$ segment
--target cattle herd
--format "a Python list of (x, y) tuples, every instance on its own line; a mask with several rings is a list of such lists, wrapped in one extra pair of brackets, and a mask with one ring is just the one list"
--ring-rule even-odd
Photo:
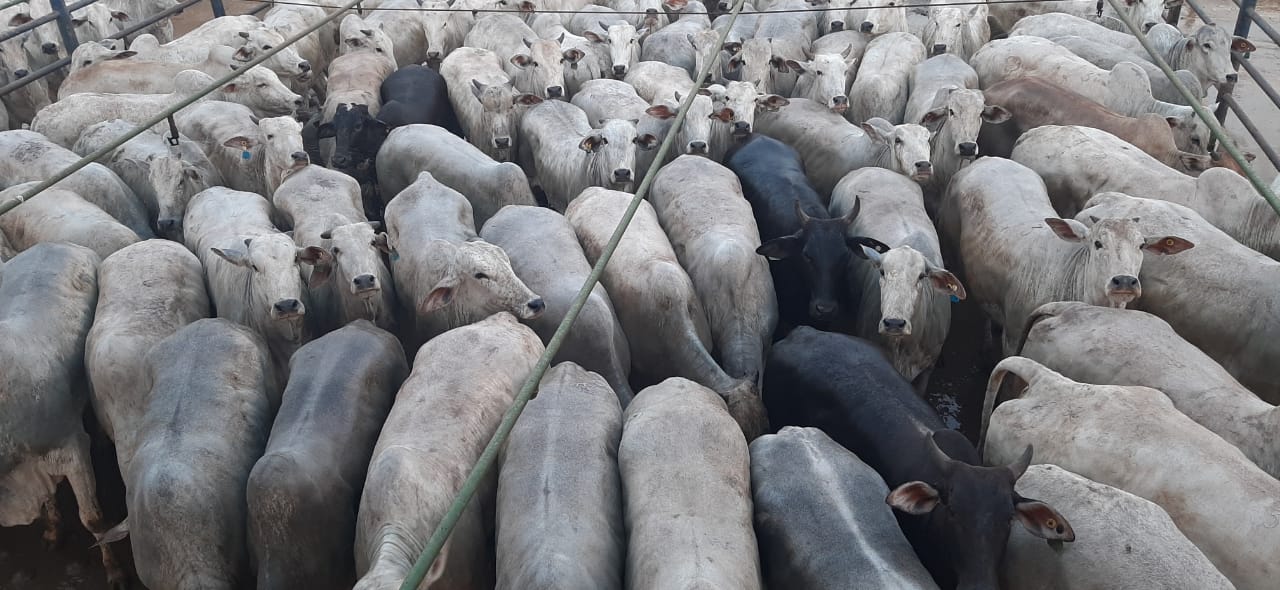
[[(735, 19), (731, 0), (366, 0), (359, 12), (295, 0), (256, 16), (217, 17), (178, 37), (165, 22), (124, 44), (105, 37), (165, 7), (150, 0), (103, 0), (73, 18), (82, 40), (67, 70), (5, 95), (0, 130), (0, 202), (8, 201), (98, 150), (106, 155), (0, 217), (0, 527), (42, 522), (47, 545), (62, 534), (56, 488), (66, 480), (114, 589), (398, 589), (567, 314), (648, 174), (653, 182), (497, 460), (425, 578), (429, 588), (586, 589), (918, 588), (1274, 590), (1280, 577), (1280, 220), (1229, 159), (1207, 152), (1209, 132), (1119, 19), (1134, 21), (1199, 100), (1234, 83), (1230, 52), (1255, 49), (1214, 24), (1182, 30), (1163, 22), (1161, 0), (1098, 5), (1094, 0), (898, 4), (891, 0), (749, 0)], [(972, 343), (991, 377), (971, 436), (949, 429), (924, 396), (952, 322), (953, 305), (968, 298), (990, 324)], [(63, 54), (52, 23), (0, 43), (0, 85), (24, 77)], [(126, 520), (106, 522), (89, 453), (91, 435), (111, 440), (125, 488)], [(0, 8), (0, 22), (16, 27), (50, 11), (46, 0)], [(197, 97), (170, 120), (114, 145), (164, 108)], [(241, 74), (207, 94), (199, 94), (233, 70)]]

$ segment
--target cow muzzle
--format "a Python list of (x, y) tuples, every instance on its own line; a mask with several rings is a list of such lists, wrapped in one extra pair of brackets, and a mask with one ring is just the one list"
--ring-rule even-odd
[(844, 25), (843, 21), (832, 21), (830, 24), (830, 32), (840, 32), (844, 30)]
[(305, 309), (301, 301), (297, 299), (282, 299), (273, 304), (271, 311), (272, 320), (286, 320), (303, 317)]
[(613, 65), (612, 68), (613, 76), (616, 78), (621, 78), (625, 76), (627, 72), (627, 65)]
[(751, 132), (751, 126), (749, 123), (742, 121), (736, 121), (733, 125), (732, 136), (738, 139), (746, 138)]
[(546, 91), (548, 98), (560, 98), (564, 96), (563, 87), (559, 86), (551, 86), (553, 87), (548, 87)]
[(898, 318), (883, 318), (879, 329), (879, 333), (884, 335), (899, 336), (911, 335), (911, 328), (910, 323), (906, 320)]
[(1130, 275), (1118, 275), (1113, 277), (1109, 280), (1106, 291), (1107, 297), (1111, 307), (1123, 309), (1126, 305), (1140, 297), (1142, 292), (1142, 288), (1138, 278)]
[(157, 229), (161, 236), (173, 240), (181, 242), (182, 224), (182, 219), (178, 218), (166, 217), (157, 219)]
[(498, 149), (508, 149), (511, 145), (511, 141), (510, 137), (505, 136), (501, 137), (494, 137), (494, 147)]
[(860, 32), (865, 33), (872, 33), (875, 27), (874, 23), (867, 21), (863, 21), (860, 26)]
[(819, 300), (811, 302), (809, 312), (812, 319), (823, 320), (829, 319), (835, 315), (838, 310), (838, 304), (834, 301)]
[(930, 57), (932, 57), (946, 53), (947, 49), (947, 44), (934, 44), (931, 49), (930, 53)]
[(932, 176), (932, 164), (928, 161), (919, 161), (914, 164), (915, 171), (912, 176), (912, 179), (918, 182), (928, 181)]
[(830, 109), (835, 113), (842, 114), (848, 109), (849, 104), (848, 97), (841, 95), (832, 98)]
[(42, 53), (49, 55), (55, 55), (58, 50), (58, 45), (55, 43), (44, 43), (41, 47)]
[(615, 169), (612, 174), (612, 179), (615, 184), (623, 184), (631, 182), (632, 178), (632, 171), (629, 169)]
[(531, 320), (540, 316), (545, 309), (545, 301), (540, 297), (536, 297), (525, 304), (517, 314), (522, 319)]
[(973, 158), (977, 156), (978, 152), (978, 145), (974, 142), (962, 142), (957, 145), (958, 154), (962, 157), (969, 158)]
[(367, 298), (372, 296), (380, 291), (376, 277), (371, 274), (363, 274), (354, 277), (352, 284), (352, 292), (357, 295)]
[(704, 155), (708, 153), (708, 147), (706, 142), (700, 141), (694, 141), (688, 143), (686, 153), (691, 154), (699, 154)]

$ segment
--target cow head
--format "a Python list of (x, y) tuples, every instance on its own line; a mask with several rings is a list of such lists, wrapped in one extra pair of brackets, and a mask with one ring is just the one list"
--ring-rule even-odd
[(310, 163), (304, 148), (302, 136), (302, 124), (290, 117), (274, 117), (260, 120), (259, 127), (265, 147), (264, 152), (264, 174), (270, 186), (278, 186), (288, 175)]
[(429, 0), (422, 3), (423, 11), (418, 14), (425, 34), (427, 62), (436, 65), (451, 52), (461, 46), (467, 32), (470, 28), (474, 18), (468, 11), (450, 11), (450, 3), (443, 0)]
[(932, 290), (945, 295), (963, 299), (967, 296), (964, 288), (953, 274), (935, 265), (921, 253), (905, 245), (890, 249), (882, 254), (874, 248), (863, 246), (854, 250), (856, 254), (870, 261), (879, 273), (881, 317), (878, 333), (890, 336), (909, 336), (913, 331), (912, 318), (916, 316), (921, 296)]
[(1248, 52), (1256, 51), (1256, 47), (1248, 40), (1230, 36), (1224, 28), (1215, 24), (1201, 26), (1193, 35), (1184, 39), (1180, 58), (1175, 68), (1189, 70), (1201, 83), (1202, 88), (1207, 88), (1212, 85), (1220, 89), (1227, 88), (1239, 79), (1231, 61), (1231, 51)]
[[(125, 59), (135, 56), (138, 52), (127, 50), (120, 50), (115, 42), (89, 42), (79, 45), (72, 55), (70, 70), (72, 72), (89, 67), (96, 63), (118, 59)], [(0, 61), (2, 62), (3, 47), (0, 43)], [(0, 64), (0, 69), (4, 68), (3, 62)]]
[(967, 16), (962, 8), (953, 6), (938, 6), (930, 8), (929, 19), (921, 35), (930, 57), (950, 52), (957, 53), (963, 48), (963, 38), (964, 26), (967, 22)]
[(862, 130), (889, 155), (889, 168), (907, 176), (918, 182), (927, 182), (932, 176), (932, 165), (930, 159), (929, 131), (920, 125), (913, 124), (893, 125), (881, 118), (873, 118), (861, 124)]
[[(888, 250), (887, 246), (870, 238), (846, 236), (847, 230), (857, 216), (860, 209), (860, 200), (855, 200), (855, 204), (847, 214), (839, 218), (810, 217), (798, 199), (794, 208), (800, 229), (794, 234), (769, 240), (756, 249), (758, 253), (772, 260), (797, 260), (810, 291), (809, 316), (818, 320), (830, 320), (839, 312), (838, 295), (840, 286), (844, 284), (850, 257), (850, 248), (859, 248), (863, 245)], [(816, 213), (824, 213), (819, 205), (811, 209)]]
[(751, 38), (739, 43), (726, 44), (726, 49), (731, 53), (726, 70), (726, 79), (750, 83), (764, 93), (772, 90), (771, 74), (774, 68), (774, 58), (772, 45), (769, 39), (757, 38)]
[(491, 135), (489, 149), (498, 152), (504, 152), (515, 147), (513, 137), (515, 130), (515, 108), (520, 105), (531, 106), (543, 101), (535, 95), (518, 93), (511, 82), (499, 84), (487, 84), (477, 79), (472, 79), (472, 95), (481, 103), (481, 127)]
[(611, 25), (600, 21), (598, 25), (604, 34), (594, 30), (583, 31), (583, 37), (594, 43), (607, 44), (609, 48), (611, 67), (607, 73), (616, 79), (623, 79), (630, 70), (639, 60), (641, 49), (640, 40), (650, 29), (644, 28), (637, 30), (631, 24), (621, 21)]
[(1201, 119), (1192, 112), (1181, 116), (1172, 116), (1166, 117), (1166, 121), (1173, 133), (1174, 144), (1181, 151), (1199, 155), (1208, 155), (1207, 147), (1211, 133)]
[[(712, 122), (718, 118), (715, 112), (711, 92), (706, 89), (701, 89), (690, 105), (684, 124), (679, 131), (677, 139), (679, 143), (675, 148), (683, 150), (683, 154), (702, 155), (709, 155), (712, 131)], [(670, 104), (658, 104), (648, 108), (645, 112), (650, 116), (663, 121), (671, 121), (678, 115), (678, 107)], [(682, 103), (684, 97), (677, 91), (675, 97), (677, 104)], [(641, 149), (648, 149), (642, 144)]]
[(1165, 0), (1125, 0), (1121, 5), (1121, 11), (1134, 23), (1140, 25), (1144, 32), (1161, 23)]
[(945, 443), (943, 439), (949, 435), (944, 431), (923, 437), (921, 450), (913, 453), (921, 463), (920, 472), (929, 475), (923, 480), (906, 482), (894, 488), (886, 498), (886, 503), (902, 512), (926, 518), (933, 541), (948, 548), (947, 559), (957, 578), (957, 588), (999, 588), (997, 571), (1003, 556), (1013, 522), (1017, 521), (1031, 534), (1047, 540), (1071, 542), (1075, 539), (1074, 531), (1065, 518), (1046, 503), (1020, 496), (1015, 490), (1015, 484), (1029, 466), (1033, 450), (1029, 445), (1020, 458), (1008, 465), (984, 467), (953, 459), (938, 447), (944, 443), (949, 447), (966, 443)]
[(517, 53), (510, 58), (510, 62), (519, 69), (526, 83), (519, 86), (535, 89), (538, 96), (544, 99), (565, 98), (565, 83), (563, 63), (565, 58), (558, 41), (539, 39), (534, 40), (524, 39), (527, 53)]
[[(262, 66), (254, 66), (239, 77), (224, 85), (221, 90), (224, 99), (248, 106), (258, 117), (268, 117), (294, 114), (303, 104), (302, 97), (285, 86), (275, 72)], [(229, 69), (234, 70), (243, 67), (232, 64)]]
[(951, 145), (942, 145), (939, 149), (948, 149), (956, 156), (966, 159), (972, 159), (978, 156), (977, 138), (983, 122), (997, 124), (1006, 122), (1012, 115), (1002, 107), (996, 105), (986, 106), (982, 91), (950, 87), (938, 90), (933, 104), (934, 108), (923, 116), (920, 123), (939, 138), (948, 141)]
[(764, 94), (757, 91), (755, 83), (733, 81), (726, 86), (723, 104), (715, 114), (720, 121), (730, 124), (732, 136), (740, 140), (750, 135), (753, 130), (755, 117), (757, 109), (775, 111), (789, 103), (789, 99), (773, 94)]
[(543, 300), (529, 289), (515, 274), (506, 253), (499, 247), (477, 239), (459, 243), (436, 240), (431, 241), (432, 248), (440, 251), (441, 257), (450, 260), (443, 275), (418, 305), (419, 314), (428, 314), (453, 304), (467, 310), (484, 310), (484, 316), (506, 310), (521, 319), (529, 320), (538, 317), (546, 307)]
[(154, 187), (157, 199), (156, 223), (159, 234), (163, 237), (180, 242), (183, 241), (182, 221), (189, 201), (197, 193), (222, 183), (222, 179), (194, 164), (183, 160), (179, 157), (163, 157), (149, 159), (148, 174), (150, 184)]
[(380, 25), (374, 26), (362, 19), (357, 15), (352, 14), (345, 17), (340, 25), (340, 42), (339, 51), (341, 55), (365, 51), (373, 52), (387, 59), (395, 66), (394, 42)]
[[(235, 60), (241, 62), (248, 62), (284, 43), (285, 39), (277, 32), (264, 26), (240, 31), (236, 34), (241, 43), (236, 47)], [(261, 64), (280, 76), (305, 82), (311, 78), (311, 64), (302, 58), (293, 47), (286, 47)]]
[(1142, 288), (1138, 276), (1141, 268), (1143, 251), (1158, 255), (1173, 255), (1193, 247), (1191, 242), (1176, 236), (1166, 236), (1155, 238), (1144, 238), (1138, 226), (1139, 219), (1099, 218), (1090, 216), (1091, 227), (1072, 219), (1046, 218), (1045, 223), (1060, 239), (1077, 244), (1078, 250), (1073, 258), (1075, 262), (1075, 295), (1081, 301), (1094, 305), (1121, 308), (1141, 296)]
[(853, 46), (848, 46), (842, 54), (818, 54), (808, 61), (786, 60), (786, 65), (791, 72), (799, 74), (794, 95), (812, 100), (817, 103), (826, 106), (836, 113), (843, 113), (848, 109), (847, 80), (856, 60), (853, 56)]
[(313, 246), (299, 249), (287, 234), (278, 233), (243, 239), (243, 247), (210, 248), (214, 253), (225, 261), (251, 273), (246, 282), (246, 305), (256, 317), (266, 316), (273, 322), (289, 322), (300, 320), (305, 314), (299, 264), (305, 264), (313, 266), (309, 284), (315, 288), (326, 281), (331, 270), (332, 256), (324, 249)]
[[(331, 280), (336, 288), (344, 293), (343, 300), (357, 299), (367, 301), (377, 301), (377, 296), (383, 288), (391, 288), (386, 282), (389, 275), (380, 254), (388, 250), (386, 234), (377, 232), (379, 222), (359, 222), (335, 226), (319, 235), (333, 258), (333, 271)], [(367, 319), (374, 319), (377, 315), (370, 313)], [(367, 312), (375, 311), (366, 307)]]
[(658, 141), (651, 135), (637, 137), (636, 122), (613, 119), (605, 120), (601, 128), (594, 130), (583, 138), (579, 145), (580, 149), (588, 154), (589, 177), (593, 185), (617, 188), (621, 190), (627, 190), (635, 180), (634, 174), (636, 158), (635, 151), (637, 145), (644, 144), (650, 150)]
[(866, 5), (863, 19), (859, 24), (859, 31), (866, 34), (877, 35), (893, 32), (908, 32), (906, 9), (899, 0), (872, 0)]
[(368, 105), (356, 105), (342, 104), (337, 107), (333, 120), (328, 123), (322, 123), (319, 127), (319, 138), (335, 137), (335, 146), (331, 163), (338, 169), (352, 169), (374, 157), (389, 132), (386, 124), (370, 115)]
[(849, 21), (849, 11), (840, 9), (846, 9), (852, 6), (853, 2), (849, 0), (834, 0), (828, 3), (828, 9), (818, 14), (819, 33), (823, 35), (845, 30)]

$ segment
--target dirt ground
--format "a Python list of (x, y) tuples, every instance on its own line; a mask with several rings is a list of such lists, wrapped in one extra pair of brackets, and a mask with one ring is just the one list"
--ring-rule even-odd
[[(41, 543), (41, 525), (0, 528), (0, 590), (100, 590), (107, 588), (98, 552), (90, 548), (92, 536), (80, 526), (71, 495), (65, 484), (60, 489), (59, 504), (62, 508), (65, 533), (62, 544), (50, 552)], [(928, 396), (949, 426), (960, 429), (971, 438), (975, 437), (979, 418), (978, 413), (989, 367), (980, 358), (980, 346), (983, 341), (983, 322), (981, 312), (972, 304), (963, 301), (954, 308), (952, 329), (940, 363), (931, 380)], [(123, 517), (123, 488), (118, 471), (114, 469), (113, 448), (96, 445), (93, 450), (99, 489), (108, 523), (116, 523)], [(1280, 148), (1280, 111), (1247, 76), (1243, 74), (1234, 94), (1248, 110), (1264, 134)], [(1272, 83), (1280, 85), (1280, 49), (1256, 27), (1250, 37), (1259, 49), (1250, 58)], [(1236, 119), (1232, 116), (1227, 119), (1227, 127), (1243, 148), (1256, 154), (1255, 165), (1264, 179), (1270, 181), (1277, 172)], [(174, 18), (176, 32), (182, 34), (213, 17), (209, 4), (199, 4)], [(1236, 7), (1231, 0), (1202, 0), (1202, 4), (1213, 19), (1230, 29), (1234, 27)], [(1259, 10), (1269, 21), (1280, 26), (1280, 0), (1261, 0)], [(262, 4), (256, 1), (223, 0), (228, 14), (243, 14)], [(1181, 28), (1186, 31), (1195, 26), (1196, 14), (1184, 7)], [(114, 545), (125, 563), (133, 565), (126, 541)]]

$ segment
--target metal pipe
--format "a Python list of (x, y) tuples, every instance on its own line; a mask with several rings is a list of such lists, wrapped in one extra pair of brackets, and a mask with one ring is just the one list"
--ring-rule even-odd
[(1211, 17), (1197, 4), (1195, 0), (1183, 0), (1185, 4), (1189, 6), (1197, 15), (1200, 20), (1205, 24), (1215, 24)]
[(1280, 45), (1280, 33), (1263, 17), (1257, 13), (1256, 7), (1252, 6), (1246, 8), (1241, 4), (1241, 0), (1232, 0), (1252, 21), (1272, 39), (1276, 44)]
[(1266, 96), (1280, 109), (1280, 92), (1277, 92), (1270, 84), (1264, 75), (1251, 62), (1238, 52), (1233, 52), (1233, 56), (1237, 64), (1244, 69)]
[(1253, 10), (1256, 6), (1256, 0), (1243, 0), (1237, 3), (1240, 9), (1237, 18), (1234, 30), (1234, 35), (1243, 38), (1247, 38), (1249, 34), (1252, 21), (1247, 13), (1248, 10)]
[(78, 47), (78, 40), (75, 35), (74, 26), (71, 21), (70, 14), (65, 4), (64, 0), (49, 0), (51, 8), (56, 16), (56, 20), (65, 51), (68, 56)]
[(35, 71), (0, 88), (0, 98), (6, 95), (40, 79), (49, 74), (71, 63), (71, 57), (64, 57), (49, 65)]
[(1176, 27), (1179, 21), (1183, 4), (1182, 0), (1179, 0), (1167, 9), (1167, 13), (1165, 17), (1165, 22)]
[[(646, 173), (583, 286), (575, 297), (567, 313), (499, 424), (453, 501), (400, 586), (400, 590), (417, 590), (431, 567), (467, 506), (493, 466), (499, 452), (527, 403), (537, 389), (545, 373), (617, 248), (623, 236), (651, 185), (659, 166), (653, 166)], [(694, 79), (694, 87), (683, 97), (675, 120), (655, 155), (655, 163), (663, 161), (686, 117), (699, 88), (719, 61), (721, 52), (716, 50)], [(746, 0), (735, 0), (728, 25), (720, 32), (718, 41), (713, 47), (722, 47)]]
[(1230, 95), (1224, 95), (1221, 99), (1221, 103), (1229, 107), (1239, 120), (1248, 133), (1254, 138), (1257, 143), (1259, 148), (1276, 169), (1280, 169), (1280, 154), (1278, 154), (1264, 137), (1251, 118), (1235, 99)]
[(214, 16), (217, 17), (221, 17), (226, 16), (225, 8), (221, 0), (210, 0), (211, 9)]
[[(6, 41), (42, 25), (53, 21), (58, 18), (58, 12), (51, 12), (51, 13), (32, 20), (25, 24), (10, 29), (0, 34), (0, 42)], [(95, 3), (98, 0), (82, 0), (66, 7), (68, 14), (75, 11)]]
[(33, 198), (87, 165), (96, 161), (148, 129), (162, 122), (178, 111), (189, 106), (250, 70), (254, 66), (259, 65), (313, 32), (318, 30), (344, 14), (362, 0), (351, 0), (338, 10), (304, 29), (297, 34), (248, 62), (241, 68), (230, 72), (218, 79), (211, 85), (165, 109), (146, 121), (94, 152), (85, 156), (70, 166), (36, 185), (0, 204), (0, 215), (6, 213), (27, 200)]
[[(1256, 190), (1275, 211), (1280, 215), (1280, 200), (1270, 188), (1247, 162), (1238, 148), (1227, 141), (1228, 135), (1220, 122), (1210, 116), (1206, 109), (1177, 76), (1172, 68), (1153, 46), (1151, 42), (1122, 10), (1117, 0), (1107, 0), (1116, 12), (1118, 17), (1135, 37), (1154, 62), (1193, 109), (1197, 115), (1208, 125), (1213, 136), (1239, 165)], [(1224, 95), (1225, 102), (1235, 102), (1228, 95)], [(1194, 0), (1187, 0), (1195, 8)]]

